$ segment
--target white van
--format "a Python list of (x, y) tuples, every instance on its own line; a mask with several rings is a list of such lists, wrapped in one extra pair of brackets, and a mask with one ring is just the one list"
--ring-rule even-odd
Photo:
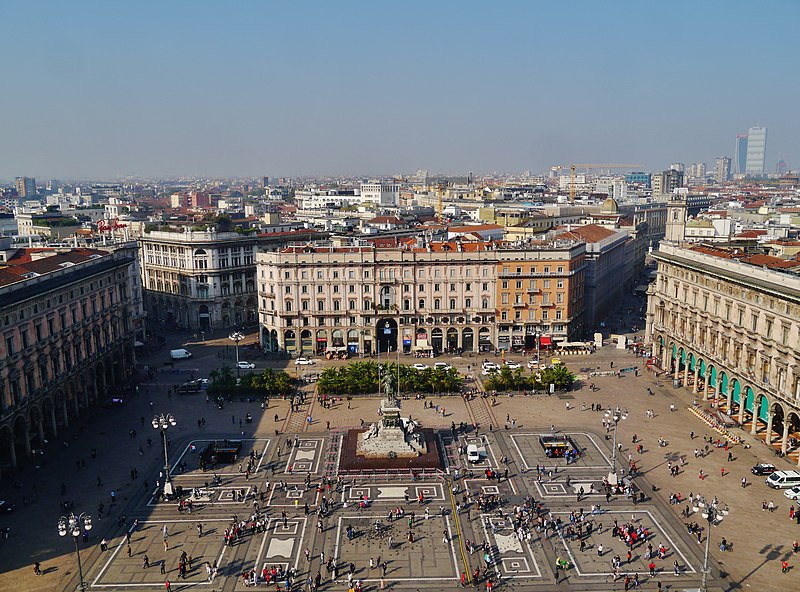
[(481, 448), (473, 444), (467, 445), (467, 460), (472, 463), (479, 463), (481, 460)]
[(775, 489), (782, 489), (789, 488), (800, 485), (800, 471), (794, 470), (790, 470), (788, 471), (777, 471), (769, 475), (765, 481), (768, 486)]
[(192, 357), (192, 353), (185, 349), (175, 349), (170, 351), (170, 356), (172, 360), (188, 359)]

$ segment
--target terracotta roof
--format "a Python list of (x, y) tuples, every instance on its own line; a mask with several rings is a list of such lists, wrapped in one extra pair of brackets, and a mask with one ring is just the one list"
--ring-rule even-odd
[(605, 239), (617, 233), (617, 231), (597, 224), (590, 224), (574, 228), (569, 231), (559, 234), (558, 237), (566, 237), (593, 243)]
[(757, 238), (763, 236), (767, 234), (767, 230), (747, 230), (735, 235), (734, 239), (735, 238)]
[[(87, 261), (95, 256), (107, 256), (107, 252), (94, 249), (79, 248), (43, 257), (39, 259), (32, 259), (30, 252), (25, 253), (18, 258), (14, 258), (6, 265), (0, 268), (0, 285), (6, 285), (24, 280), (26, 274), (34, 273), (41, 275), (62, 269), (65, 263), (76, 264)], [(46, 249), (26, 250), (29, 251), (42, 252)]]
[(757, 254), (746, 258), (743, 258), (742, 261), (750, 264), (773, 269), (791, 269), (799, 266), (800, 262), (796, 261), (782, 259), (777, 257), (766, 255)]
[(367, 221), (368, 224), (382, 224), (386, 223), (393, 224), (405, 224), (404, 220), (396, 216), (377, 216)]

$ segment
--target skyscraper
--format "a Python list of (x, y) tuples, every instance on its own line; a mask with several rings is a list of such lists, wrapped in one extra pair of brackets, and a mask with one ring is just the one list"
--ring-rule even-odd
[(748, 132), (748, 140), (747, 147), (745, 173), (749, 175), (761, 175), (764, 173), (767, 135), (767, 127), (751, 127)]
[(734, 160), (734, 172), (737, 174), (743, 174), (745, 173), (748, 138), (747, 134), (740, 134), (736, 136)]
[(715, 178), (716, 182), (721, 183), (728, 181), (730, 179), (731, 161), (729, 157), (725, 156), (721, 156), (716, 159)]
[(23, 177), (16, 177), (15, 182), (17, 193), (19, 197), (36, 197), (36, 189), (35, 178)]

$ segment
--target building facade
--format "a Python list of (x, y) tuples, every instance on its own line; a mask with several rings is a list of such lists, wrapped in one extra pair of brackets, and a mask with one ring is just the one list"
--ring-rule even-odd
[(15, 181), (15, 185), (18, 197), (23, 198), (35, 198), (37, 195), (35, 178), (25, 177), (16, 177)]
[(3, 256), (6, 262), (0, 265), (0, 377), (0, 470), (14, 470), (20, 460), (31, 457), (33, 450), (40, 449), (94, 405), (109, 400), (126, 382), (134, 368), (135, 301), (130, 289), (130, 271), (136, 260), (136, 247), (133, 243), (121, 246), (111, 253), (92, 249), (75, 249), (56, 254), (32, 253), (21, 250)]
[(145, 233), (139, 238), (140, 250), (140, 263), (146, 310), (151, 321), (169, 327), (178, 327), (206, 332), (210, 330), (256, 323), (257, 316), (255, 256), (259, 240), (256, 235), (242, 235), (235, 232), (217, 232), (212, 230), (178, 232), (156, 231)]
[(533, 350), (542, 345), (548, 346), (558, 341), (571, 341), (583, 332), (585, 255), (586, 251), (585, 244), (575, 239), (545, 242), (531, 242), (524, 248), (497, 248), (497, 348), (505, 350)]
[(747, 134), (738, 134), (736, 138), (734, 160), (734, 173), (741, 175), (745, 174), (746, 169), (748, 137)]
[(398, 346), (407, 352), (417, 349), (480, 351), (492, 348), (495, 341), (496, 256), (489, 243), (452, 241), (419, 247), (410, 245), (399, 248), (376, 248), (372, 246), (339, 247), (314, 245), (294, 246), (258, 255), (258, 283), (262, 346), (265, 350), (286, 352), (294, 355), (320, 353), (331, 347), (348, 349), (351, 354), (378, 354), (397, 351)]
[(721, 156), (716, 159), (715, 172), (715, 181), (718, 183), (723, 183), (730, 180), (731, 170), (731, 159), (726, 156)]
[(744, 255), (736, 251), (702, 246), (689, 247), (663, 243), (654, 256), (658, 264), (657, 277), (649, 292), (646, 333), (656, 363), (673, 378), (729, 415), (780, 453), (798, 456), (797, 442), (800, 420), (800, 276), (787, 270), (797, 263), (763, 255)]

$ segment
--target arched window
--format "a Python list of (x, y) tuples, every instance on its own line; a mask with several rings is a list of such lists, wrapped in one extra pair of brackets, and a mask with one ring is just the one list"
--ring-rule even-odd
[(285, 309), (287, 312), (291, 312), (292, 310), (292, 302), (288, 300), (286, 301), (285, 302)]

